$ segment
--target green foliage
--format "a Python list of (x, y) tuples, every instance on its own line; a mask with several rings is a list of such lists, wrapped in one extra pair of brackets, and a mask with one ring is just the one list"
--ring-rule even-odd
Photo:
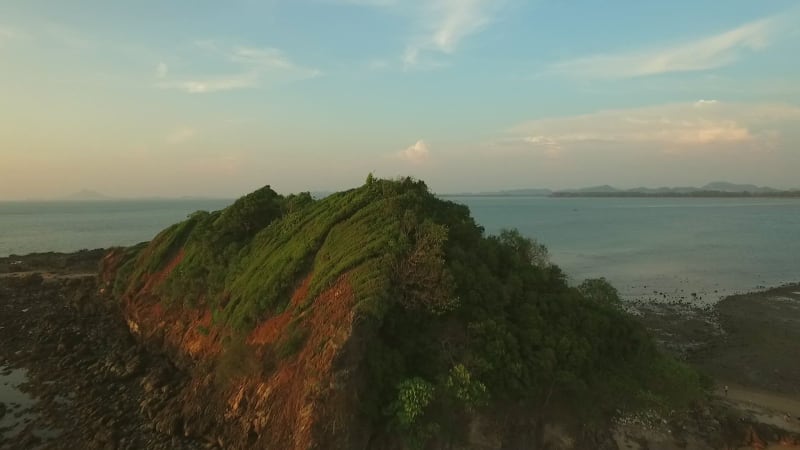
[(601, 277), (596, 279), (585, 279), (578, 287), (579, 292), (587, 299), (601, 304), (612, 305), (619, 305), (621, 302), (617, 289), (610, 284), (606, 279)]
[[(429, 438), (447, 439), (464, 434), (465, 416), (495, 401), (522, 411), (547, 412), (549, 408), (571, 406), (578, 418), (587, 422), (607, 420), (619, 411), (648, 407), (680, 408), (704, 394), (703, 380), (693, 371), (659, 353), (646, 331), (620, 309), (618, 292), (605, 279), (587, 280), (575, 289), (569, 286), (562, 271), (550, 262), (546, 247), (512, 229), (487, 237), (464, 206), (435, 198), (422, 182), (411, 179), (381, 180), (369, 175), (364, 186), (314, 201), (308, 194), (282, 197), (267, 187), (250, 194), (223, 211), (194, 213), (189, 219), (162, 232), (146, 247), (133, 251), (118, 273), (116, 292), (137, 293), (146, 275), (157, 272), (183, 248), (185, 256), (157, 293), (189, 307), (200, 299), (211, 309), (214, 322), (245, 333), (270, 316), (283, 311), (300, 283), (310, 275), (308, 293), (289, 328), (270, 351), (269, 368), (302, 349), (309, 331), (302, 322), (318, 297), (337, 282), (347, 282), (353, 293), (357, 318), (368, 334), (363, 365), (371, 387), (362, 397), (363, 413), (380, 425), (408, 437), (411, 446), (422, 447)], [(234, 357), (247, 355), (241, 345), (231, 345), (220, 360), (220, 373), (229, 378), (243, 369)]]
[(278, 342), (275, 349), (275, 354), (278, 359), (282, 360), (294, 355), (300, 350), (305, 342), (308, 335), (307, 330), (300, 325), (298, 320), (294, 320), (288, 325), (286, 333)]
[(412, 378), (402, 381), (397, 388), (397, 397), (391, 409), (395, 419), (400, 426), (405, 428), (409, 428), (416, 424), (425, 412), (426, 408), (430, 405), (434, 398), (435, 389), (433, 385), (425, 380), (420, 378)]
[(447, 377), (444, 385), (447, 392), (457, 401), (471, 409), (485, 405), (488, 401), (489, 396), (485, 385), (473, 377), (469, 371), (464, 365), (459, 363), (454, 366), (450, 371)]

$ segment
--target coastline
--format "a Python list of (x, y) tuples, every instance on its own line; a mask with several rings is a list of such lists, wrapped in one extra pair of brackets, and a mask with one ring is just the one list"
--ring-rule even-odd
[[(164, 356), (150, 352), (133, 339), (115, 305), (97, 299), (96, 268), (104, 250), (94, 250), (68, 254), (48, 253), (14, 257), (24, 263), (10, 265), (10, 258), (0, 258), (0, 373), (28, 378), (16, 388), (34, 400), (28, 404), (1, 399), (0, 449), (23, 448), (157, 448), (167, 449), (224, 448), (224, 443), (215, 440), (214, 430), (190, 430), (180, 424), (181, 406), (172, 400), (189, 379)], [(784, 415), (800, 418), (800, 388), (792, 383), (800, 377), (800, 361), (788, 356), (799, 352), (800, 314), (800, 282), (755, 292), (730, 296), (710, 308), (683, 303), (636, 304), (637, 314), (665, 348), (717, 380), (717, 391), (699, 418), (672, 418), (670, 423), (643, 425), (635, 420), (618, 426), (615, 432), (618, 448), (655, 448), (678, 448), (676, 442), (690, 442), (686, 448), (715, 448), (700, 446), (707, 434), (719, 434), (719, 439), (729, 439), (741, 446), (787, 442), (800, 434), (800, 422), (785, 422)], [(731, 387), (728, 397), (720, 388), (726, 384)]]

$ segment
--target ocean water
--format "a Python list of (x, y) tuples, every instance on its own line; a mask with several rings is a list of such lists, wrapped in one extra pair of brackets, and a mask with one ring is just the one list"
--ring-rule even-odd
[[(449, 197), (446, 199), (468, 205), (477, 221), (490, 234), (505, 228), (517, 228), (525, 235), (535, 238), (548, 247), (552, 261), (561, 266), (574, 283), (593, 277), (607, 277), (625, 296), (649, 300), (681, 300), (712, 302), (727, 294), (800, 281), (800, 199), (648, 199), (513, 197)], [(172, 200), (152, 201), (46, 203), (0, 203), (0, 256), (45, 251), (63, 251), (133, 244), (150, 239), (162, 229), (197, 210), (217, 210), (230, 204), (231, 200)]]
[(205, 199), (201, 200), (177, 200), (70, 202), (0, 202), (0, 256), (51, 251), (66, 252), (78, 250), (132, 245), (150, 239), (167, 226), (182, 220), (197, 210), (218, 210), (231, 204), (232, 200)]
[(469, 206), (475, 219), (490, 233), (496, 233), (503, 228), (515, 227), (526, 236), (533, 237), (548, 247), (552, 261), (562, 267), (574, 284), (585, 278), (606, 277), (627, 297), (648, 301), (683, 300), (701, 303), (711, 303), (726, 295), (774, 286), (789, 282), (800, 282), (800, 199), (601, 198), (497, 197), (454, 197), (449, 199)]

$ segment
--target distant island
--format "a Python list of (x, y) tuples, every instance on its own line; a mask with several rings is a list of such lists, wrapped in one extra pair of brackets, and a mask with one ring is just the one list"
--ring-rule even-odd
[(736, 184), (727, 182), (715, 181), (700, 187), (662, 187), (654, 188), (640, 187), (629, 189), (621, 189), (608, 185), (601, 185), (575, 189), (555, 190), (543, 188), (504, 190), (488, 192), (448, 194), (441, 197), (606, 197), (630, 198), (653, 197), (670, 197), (681, 198), (685, 197), (698, 198), (742, 198), (757, 197), (800, 198), (800, 189), (784, 190), (748, 184)]

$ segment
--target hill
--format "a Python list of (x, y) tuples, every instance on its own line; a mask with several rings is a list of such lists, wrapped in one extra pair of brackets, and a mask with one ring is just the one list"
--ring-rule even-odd
[(363, 186), (316, 200), (308, 194), (281, 196), (267, 186), (245, 196), (223, 211), (196, 213), (160, 233), (151, 242), (111, 252), (104, 258), (101, 279), (110, 301), (119, 302), (130, 328), (145, 345), (165, 351), (191, 377), (175, 406), (161, 411), (188, 435), (214, 428), (227, 448), (371, 448), (540, 448), (547, 439), (549, 424), (563, 427), (578, 440), (577, 448), (597, 448), (595, 430), (604, 430), (618, 415), (648, 409), (666, 411), (683, 408), (705, 394), (698, 374), (659, 352), (645, 329), (622, 311), (615, 290), (603, 280), (590, 280), (575, 288), (568, 285), (562, 271), (548, 261), (546, 248), (512, 230), (486, 237), (465, 206), (435, 198), (421, 180), (375, 180), (371, 175)]
[(701, 188), (703, 190), (729, 192), (739, 192), (762, 193), (776, 192), (779, 190), (768, 187), (761, 187), (750, 184), (737, 184), (726, 182), (716, 181), (718, 182), (712, 182), (707, 184)]

